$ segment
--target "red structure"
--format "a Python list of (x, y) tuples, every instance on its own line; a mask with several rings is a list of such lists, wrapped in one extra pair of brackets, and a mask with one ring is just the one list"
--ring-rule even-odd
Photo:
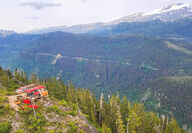
[(38, 108), (38, 105), (34, 105), (34, 103), (38, 101), (39, 99), (43, 99), (48, 97), (48, 92), (45, 88), (44, 86), (39, 85), (39, 86), (35, 84), (32, 84), (28, 85), (21, 87), (16, 90), (17, 94), (18, 92), (19, 94), (17, 97), (17, 99), (15, 103), (15, 105), (16, 103), (19, 107), (20, 105), (22, 110), (24, 108), (21, 103), (22, 100), (22, 103), (26, 104), (30, 104), (29, 105), (28, 107), (33, 108)]

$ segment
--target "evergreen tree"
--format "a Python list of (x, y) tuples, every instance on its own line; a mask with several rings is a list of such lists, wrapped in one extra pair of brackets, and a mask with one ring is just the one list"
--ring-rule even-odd
[(110, 129), (111, 128), (106, 127), (104, 123), (102, 126), (102, 133), (112, 133)]
[(32, 73), (32, 75), (30, 77), (31, 82), (36, 84), (38, 81), (37, 75), (34, 73)]
[(103, 99), (104, 101), (103, 93), (101, 93), (100, 101), (99, 108), (99, 125), (102, 126), (102, 121), (103, 107)]
[(165, 131), (165, 133), (182, 133), (182, 131), (179, 126), (176, 120), (172, 117), (172, 118), (169, 122)]
[(129, 111), (127, 121), (127, 133), (128, 131), (132, 133), (132, 132), (136, 132), (136, 128), (140, 126), (141, 125), (141, 121), (140, 118), (131, 107), (130, 102), (128, 102), (128, 109)]
[(116, 115), (117, 117), (116, 121), (117, 127), (117, 133), (125, 133), (125, 128), (124, 130), (125, 125), (124, 127), (122, 119), (121, 117), (120, 108), (117, 104), (117, 111)]
[(127, 123), (128, 113), (129, 112), (128, 108), (128, 104), (127, 97), (123, 97), (122, 101), (120, 105), (121, 112), (122, 118), (124, 125)]

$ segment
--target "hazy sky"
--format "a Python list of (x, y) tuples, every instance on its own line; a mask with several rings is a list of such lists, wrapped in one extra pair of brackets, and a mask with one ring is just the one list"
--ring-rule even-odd
[(146, 12), (151, 11), (155, 9), (163, 7), (173, 3), (188, 3), (192, 4), (192, 0), (0, 0), (0, 29), (13, 30), (18, 32), (22, 32), (38, 28), (43, 28), (53, 26), (70, 25), (90, 23), (99, 22), (108, 22), (128, 15), (133, 13), (140, 12)]

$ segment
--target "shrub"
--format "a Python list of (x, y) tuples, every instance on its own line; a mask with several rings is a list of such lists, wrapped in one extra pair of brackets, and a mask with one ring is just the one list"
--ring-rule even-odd
[(0, 127), (0, 133), (9, 133), (11, 131), (6, 127)]
[(9, 112), (10, 110), (9, 106), (7, 105), (3, 106), (0, 106), (0, 115), (2, 115)]
[(62, 111), (61, 110), (58, 106), (54, 105), (55, 106), (48, 107), (46, 111), (48, 113), (52, 112), (56, 112), (57, 114), (61, 114)]
[(69, 125), (70, 129), (67, 130), (67, 133), (77, 133), (78, 128), (75, 124), (74, 122), (70, 122)]
[(11, 124), (8, 122), (3, 122), (1, 123), (0, 124), (0, 133), (9, 133), (11, 128)]
[(38, 113), (37, 114), (37, 118), (35, 118), (35, 117), (31, 115), (31, 117), (30, 115), (27, 121), (26, 119), (27, 130), (29, 130), (31, 132), (44, 132), (45, 131), (44, 126), (46, 123), (47, 122), (44, 116)]
[(49, 133), (56, 133), (54, 132), (56, 131), (53, 130), (49, 131)]
[(58, 102), (59, 105), (66, 106), (68, 105), (67, 101), (63, 100), (62, 100)]
[(23, 133), (25, 132), (20, 129), (15, 132), (16, 133)]
[(76, 116), (77, 114), (77, 112), (75, 111), (67, 111), (63, 113), (64, 116), (71, 115), (72, 116)]

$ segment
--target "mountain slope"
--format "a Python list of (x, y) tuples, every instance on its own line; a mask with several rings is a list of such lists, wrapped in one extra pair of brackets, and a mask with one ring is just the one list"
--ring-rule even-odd
[[(113, 93), (119, 92), (120, 96), (127, 96), (132, 101), (138, 101), (140, 100), (146, 104), (147, 109), (152, 109), (152, 107), (159, 103), (158, 99), (154, 94), (161, 93), (166, 93), (167, 98), (165, 102), (172, 106), (178, 103), (177, 110), (167, 108), (165, 104), (155, 110), (161, 113), (169, 114), (168, 112), (172, 111), (181, 124), (186, 124), (190, 127), (190, 120), (181, 118), (186, 116), (180, 105), (187, 106), (190, 102), (183, 98), (181, 102), (172, 100), (172, 97), (177, 97), (177, 93), (173, 93), (175, 88), (174, 86), (170, 88), (170, 93), (158, 88), (158, 82), (163, 85), (167, 84), (165, 79), (161, 82), (157, 81), (156, 85), (151, 85), (149, 81), (163, 77), (192, 76), (191, 64), (192, 50), (192, 44), (184, 41), (168, 40), (164, 40), (152, 37), (149, 37), (141, 35), (120, 35), (104, 37), (91, 35), (66, 33), (60, 32), (54, 32), (56, 33), (51, 33), (40, 36), (37, 40), (31, 41), (30, 45), (20, 52), (19, 56), (17, 56), (7, 65), (13, 68), (19, 68), (26, 71), (29, 76), (34, 72), (42, 78), (55, 76), (57, 79), (61, 79), (67, 82), (72, 81), (77, 87), (88, 88), (94, 91), (98, 98), (102, 92), (106, 95)], [(191, 90), (184, 90), (183, 94), (187, 93), (190, 94)], [(177, 112), (181, 113), (179, 116)], [(170, 97), (169, 94), (173, 94)], [(187, 108), (186, 111), (190, 111)]]
[(37, 72), (40, 76), (45, 77), (54, 75), (59, 78), (63, 78), (65, 80), (71, 80), (78, 86), (82, 87), (95, 88), (100, 89), (95, 91), (103, 92), (108, 92), (107, 88), (110, 88), (115, 91), (123, 91), (127, 88), (137, 85), (145, 81), (162, 76), (172, 76), (180, 74), (180, 70), (187, 70), (183, 72), (186, 73), (191, 74), (191, 70), (186, 68), (186, 65), (189, 65), (191, 56), (190, 43), (187, 43), (175, 41), (166, 41), (140, 35), (125, 35), (106, 37), (102, 37), (90, 35), (80, 35), (68, 33), (57, 32), (44, 35), (35, 41), (21, 53), (9, 66), (22, 68), (27, 71), (27, 73)]
[(192, 119), (192, 114), (191, 110), (192, 106), (191, 101), (192, 90), (191, 92), (192, 83), (191, 85), (192, 79), (192, 77), (190, 76), (174, 76), (169, 77), (163, 77), (153, 80), (148, 83), (148, 85), (143, 85), (146, 86), (147, 86), (151, 88), (150, 91), (151, 91), (150, 98), (154, 100), (146, 100), (145, 103), (151, 103), (151, 101), (156, 101), (156, 105), (158, 105), (156, 109), (157, 111), (162, 113), (164, 114), (168, 114), (172, 115), (176, 117), (180, 124), (182, 123), (184, 125), (188, 125), (188, 128), (191, 128)]
[(181, 19), (176, 21), (170, 22), (162, 22), (158, 20), (143, 22), (136, 22), (128, 23), (126, 22), (99, 29), (90, 32), (90, 33), (98, 35), (107, 35), (124, 34), (142, 34), (146, 35), (159, 37), (165, 39), (172, 39), (183, 40), (187, 40), (191, 41), (192, 35), (191, 36), (192, 28), (192, 18), (188, 18), (184, 19)]

